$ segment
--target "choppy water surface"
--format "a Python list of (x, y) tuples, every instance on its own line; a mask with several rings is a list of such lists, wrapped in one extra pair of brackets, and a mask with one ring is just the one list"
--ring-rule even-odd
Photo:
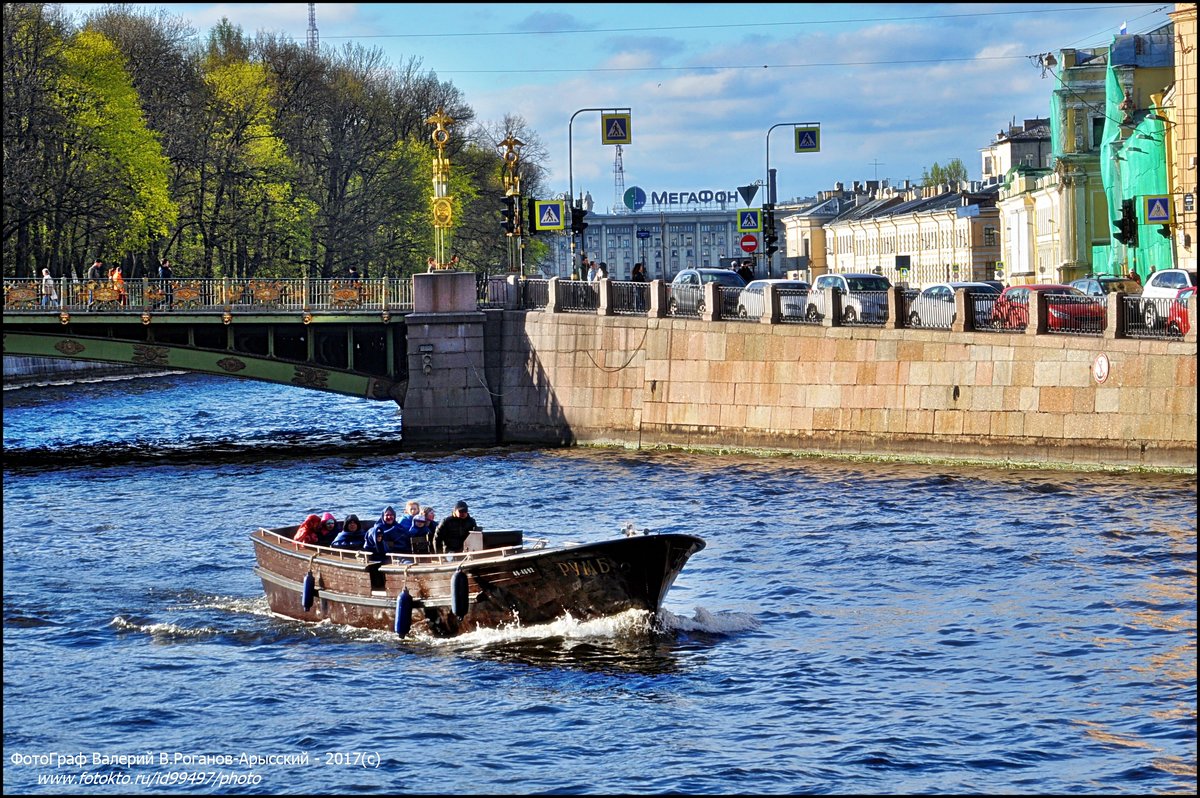
[[(399, 452), (399, 416), (392, 406), (283, 387), (193, 375), (8, 391), (4, 395), (4, 792), (37, 794), (418, 792), (425, 793), (1175, 793), (1196, 789), (1196, 477), (1048, 472), (604, 450), (475, 450), (435, 455)], [(441, 517), (461, 497), (484, 526), (515, 526), (562, 541), (614, 534), (627, 521), (659, 531), (696, 531), (709, 543), (683, 570), (657, 626), (638, 616), (476, 634), (450, 641), (398, 640), (390, 634), (280, 620), (267, 612), (247, 535), (255, 526), (293, 523), (317, 509), (369, 517), (410, 497), (435, 505)]]

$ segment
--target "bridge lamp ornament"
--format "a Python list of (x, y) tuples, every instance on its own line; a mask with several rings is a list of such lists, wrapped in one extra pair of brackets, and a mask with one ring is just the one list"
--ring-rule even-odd
[(448, 187), (450, 163), (445, 154), (445, 148), (450, 138), (448, 127), (455, 121), (440, 108), (425, 121), (435, 127), (430, 136), (437, 149), (433, 159), (433, 196), (431, 202), (431, 207), (435, 232), (435, 253), (428, 261), (429, 271), (449, 269), (458, 262), (458, 258), (447, 259), (448, 231), (453, 225), (453, 197), (448, 194)]
[(522, 233), (521, 218), (520, 183), (519, 167), (521, 159), (519, 150), (525, 143), (509, 132), (504, 140), (499, 143), (499, 147), (504, 147), (503, 157), (504, 166), (503, 183), (506, 197), (513, 197), (512, 210), (512, 229), (507, 238), (509, 253), (510, 272), (523, 272), (521, 261), (521, 237)]

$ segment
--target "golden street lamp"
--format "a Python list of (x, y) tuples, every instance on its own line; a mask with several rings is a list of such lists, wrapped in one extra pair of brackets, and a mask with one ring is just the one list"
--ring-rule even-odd
[(449, 160), (443, 151), (450, 138), (450, 133), (447, 127), (455, 121), (440, 108), (427, 119), (427, 123), (435, 126), (431, 136), (437, 150), (433, 160), (433, 178), (434, 192), (431, 205), (435, 235), (434, 255), (428, 260), (429, 271), (449, 269), (458, 262), (457, 256), (447, 259), (448, 239), (448, 231), (453, 225), (453, 198), (447, 193), (449, 176)]

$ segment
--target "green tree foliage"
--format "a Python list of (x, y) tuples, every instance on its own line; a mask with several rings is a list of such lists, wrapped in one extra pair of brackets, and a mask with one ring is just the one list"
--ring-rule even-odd
[[(252, 39), (225, 19), (202, 41), (186, 23), (161, 11), (151, 15), (123, 5), (107, 5), (77, 26), (62, 18), (58, 5), (4, 4), (4, 274), (30, 276), (45, 264), (80, 271), (96, 256), (129, 264), (128, 274), (146, 273), (159, 256), (171, 256), (179, 276), (335, 277), (353, 265), (366, 276), (405, 276), (425, 269), (433, 248), (430, 116), (440, 108), (454, 119), (448, 151), (455, 208), (451, 253), (460, 256), (460, 268), (494, 269), (506, 244), (498, 225), (501, 161), (494, 133), (479, 127), (457, 88), (423, 69), (418, 59), (388, 65), (380, 52), (355, 46), (317, 53), (284, 38), (263, 33)], [(524, 152), (524, 194), (534, 196), (544, 150), (534, 146)], [(536, 136), (522, 127), (519, 138), (536, 142)]]
[(960, 159), (955, 158), (943, 167), (936, 162), (922, 173), (922, 181), (923, 185), (934, 185), (943, 183), (964, 182), (968, 180), (968, 171)]
[(93, 234), (86, 237), (103, 252), (128, 253), (144, 248), (151, 238), (166, 235), (177, 216), (177, 208), (168, 193), (169, 165), (155, 133), (146, 127), (138, 95), (131, 83), (122, 57), (112, 42), (101, 33), (86, 30), (79, 33), (64, 52), (65, 67), (59, 84), (57, 99), (64, 109), (64, 116), (74, 122), (73, 135), (64, 142), (60, 188), (75, 228)]

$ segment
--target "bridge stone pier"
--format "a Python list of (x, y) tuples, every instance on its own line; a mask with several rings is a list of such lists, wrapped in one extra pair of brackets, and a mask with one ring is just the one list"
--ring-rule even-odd
[(468, 272), (432, 272), (414, 275), (412, 312), (406, 316), (409, 384), (402, 403), (403, 437), (406, 446), (469, 445), (494, 445), (497, 440), (497, 410), (487, 383), (485, 361), (485, 330), (488, 325), (488, 314), (478, 309), (476, 274)]

